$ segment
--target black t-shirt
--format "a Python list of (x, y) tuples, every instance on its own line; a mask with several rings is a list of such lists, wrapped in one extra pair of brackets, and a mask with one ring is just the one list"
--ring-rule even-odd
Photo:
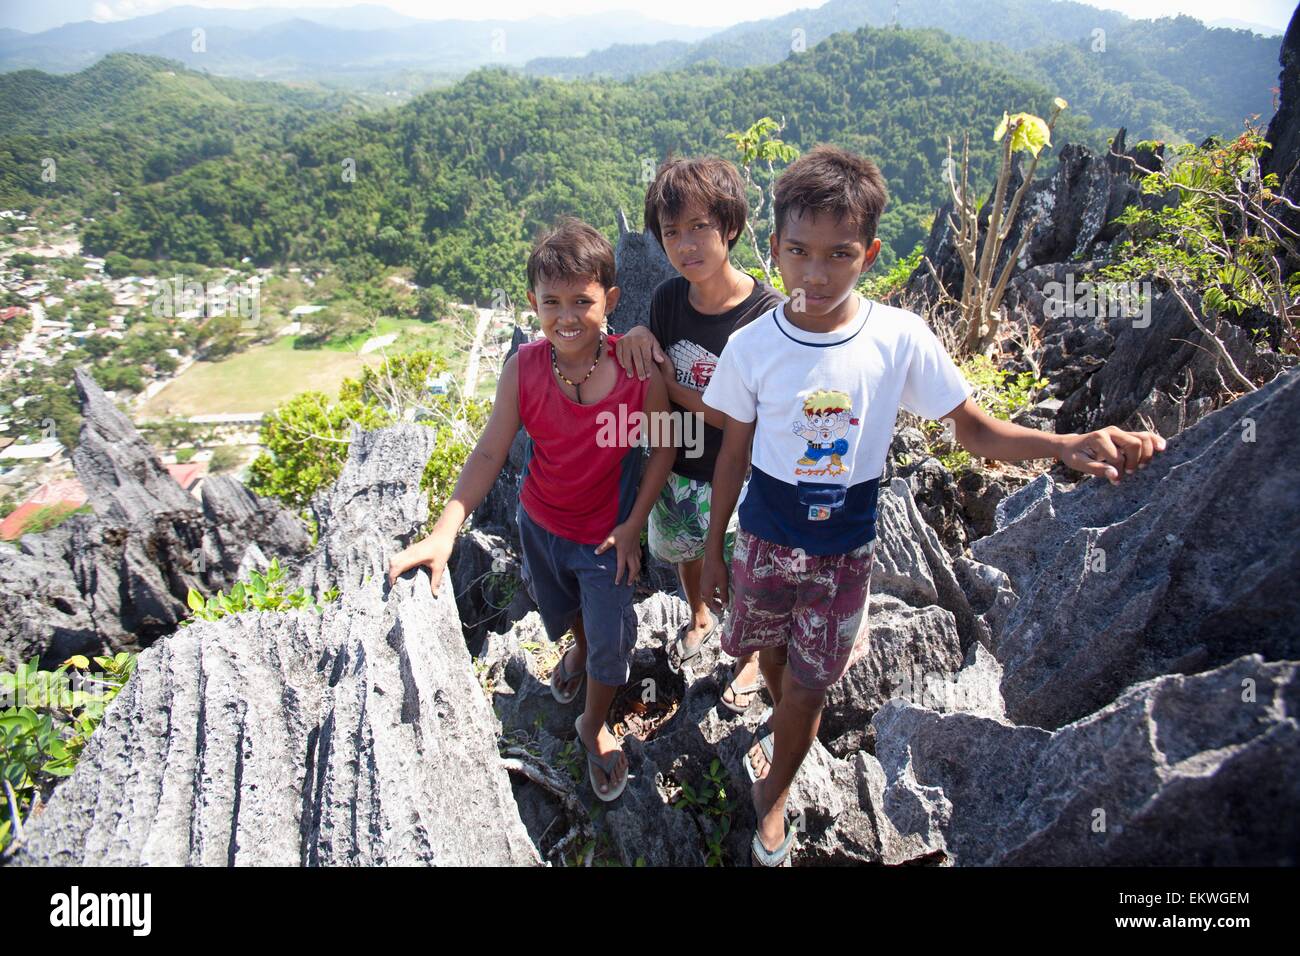
[[(722, 350), (732, 332), (785, 301), (785, 297), (768, 284), (755, 279), (751, 293), (744, 301), (721, 315), (707, 315), (699, 312), (688, 302), (689, 283), (683, 276), (674, 276), (659, 284), (653, 295), (650, 308), (649, 328), (674, 366), (677, 383), (703, 393), (708, 384)], [(723, 435), (722, 430), (706, 423), (704, 427), (703, 455), (687, 458), (685, 447), (679, 449), (673, 471), (692, 480), (711, 482)], [(682, 407), (673, 402), (673, 411), (686, 412)]]

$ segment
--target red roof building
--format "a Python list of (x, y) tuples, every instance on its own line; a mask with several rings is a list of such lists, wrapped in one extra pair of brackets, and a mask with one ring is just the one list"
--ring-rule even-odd
[(51, 481), (44, 483), (21, 505), (0, 522), (0, 540), (14, 540), (21, 536), (22, 530), (29, 519), (40, 510), (55, 505), (61, 505), (72, 511), (86, 503), (87, 495), (78, 479), (71, 478)]

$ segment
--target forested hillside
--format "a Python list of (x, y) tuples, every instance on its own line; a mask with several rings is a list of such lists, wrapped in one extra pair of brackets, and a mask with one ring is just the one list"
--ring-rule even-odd
[(775, 63), (790, 57), (798, 43), (811, 47), (834, 33), (869, 26), (932, 27), (983, 44), (969, 48), (986, 61), (1053, 88), (1101, 126), (1127, 126), (1135, 136), (1198, 141), (1211, 133), (1238, 132), (1242, 118), (1252, 113), (1270, 116), (1280, 39), (1237, 30), (1210, 29), (1187, 15), (1146, 22), (1078, 3), (1031, 0), (935, 0), (929, 2), (882, 0), (832, 0), (822, 6), (771, 19), (743, 23), (692, 44), (673, 42), (616, 46), (574, 58), (548, 58), (529, 61), (528, 73), (560, 77), (601, 76), (620, 78), (708, 62), (736, 67)]
[[(251, 256), (256, 262), (330, 260), (367, 272), (382, 264), (414, 263), (420, 283), (437, 283), (466, 300), (485, 301), (496, 287), (521, 292), (523, 258), (533, 233), (562, 212), (584, 216), (613, 235), (613, 211), (623, 206), (637, 222), (646, 179), (669, 152), (735, 154), (726, 136), (767, 115), (787, 120), (783, 138), (801, 149), (829, 140), (875, 157), (888, 177), (892, 199), (881, 229), (885, 265), (915, 246), (944, 195), (940, 172), (949, 137), (972, 129), (975, 170), (987, 174), (997, 149), (990, 135), (1004, 109), (1048, 113), (1054, 92), (972, 56), (971, 45), (935, 31), (865, 29), (832, 37), (799, 58), (768, 67), (728, 70), (710, 66), (623, 81), (560, 82), (485, 69), (396, 111), (350, 118), (306, 129), (283, 148), (275, 141), (240, 143), (232, 153), (198, 163), (162, 181), (131, 187), (84, 232), (89, 250), (214, 262)], [(1102, 145), (1109, 131), (1090, 129), (1068, 114), (1058, 126), (1058, 138)]]
[[(322, 119), (362, 111), (359, 101), (352, 95), (296, 89), (285, 85), (222, 78), (189, 71), (172, 62), (150, 57), (114, 54), (78, 74), (57, 77), (29, 69), (0, 76), (0, 204), (25, 207), (38, 200), (62, 201), (77, 209), (93, 213), (112, 201), (111, 191), (161, 181), (205, 160), (226, 156), (249, 147), (275, 149)], [(52, 173), (42, 174), (50, 166), (45, 160), (54, 160)]]

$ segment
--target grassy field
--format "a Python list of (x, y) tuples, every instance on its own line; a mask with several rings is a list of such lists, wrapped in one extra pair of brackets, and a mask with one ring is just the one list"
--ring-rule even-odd
[[(364, 365), (380, 366), (384, 353), (398, 354), (424, 347), (446, 356), (453, 371), (463, 373), (468, 347), (460, 344), (458, 330), (449, 323), (428, 323), (382, 317), (374, 329), (343, 343), (331, 343), (324, 348), (302, 349), (293, 347), (297, 337), (285, 336), (216, 362), (198, 362), (146, 403), (140, 415), (144, 419), (203, 414), (270, 411), (302, 391), (321, 390), (333, 401), (342, 378), (357, 376)], [(371, 337), (399, 332), (397, 340), (383, 349), (361, 356), (357, 350)]]

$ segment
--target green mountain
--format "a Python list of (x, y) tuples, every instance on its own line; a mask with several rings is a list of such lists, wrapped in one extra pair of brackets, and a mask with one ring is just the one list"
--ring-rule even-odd
[[(864, 29), (834, 36), (797, 58), (770, 66), (729, 71), (712, 65), (621, 81), (595, 80), (564, 82), (484, 69), (398, 109), (313, 126), (291, 140), (282, 154), (268, 144), (199, 163), (161, 182), (136, 186), (85, 230), (85, 242), (93, 251), (211, 261), (249, 256), (258, 261), (327, 259), (364, 271), (386, 264), (414, 264), (421, 283), (437, 283), (467, 300), (485, 301), (500, 287), (521, 296), (526, 252), (534, 233), (562, 213), (577, 214), (614, 234), (614, 211), (621, 206), (638, 220), (647, 173), (670, 153), (735, 155), (725, 136), (767, 115), (786, 119), (785, 139), (804, 149), (824, 140), (862, 151), (877, 160), (887, 177), (892, 195), (881, 229), (884, 265), (907, 253), (926, 232), (933, 210), (946, 198), (940, 174), (949, 138), (971, 129), (975, 170), (988, 181), (998, 148), (990, 136), (1004, 109), (1048, 113), (1054, 91), (991, 64), (969, 44), (936, 31)], [(1056, 137), (1102, 146), (1109, 135), (1066, 113)]]
[(26, 206), (45, 201), (93, 211), (111, 202), (111, 192), (163, 180), (205, 160), (234, 155), (248, 148), (283, 147), (291, 138), (321, 121), (364, 111), (359, 97), (294, 88), (277, 84), (226, 79), (188, 71), (173, 61), (116, 53), (80, 73), (60, 77), (29, 70), (0, 75), (0, 204)]
[(1142, 21), (1080, 3), (1025, 0), (832, 0), (816, 9), (795, 11), (785, 16), (741, 24), (694, 43), (671, 42), (614, 46), (578, 57), (533, 59), (524, 69), (531, 75), (567, 78), (600, 76), (618, 78), (706, 63), (737, 67), (776, 63), (794, 57), (834, 33), (864, 27), (937, 28), (957, 37), (980, 42), (976, 56), (1054, 89), (1101, 126), (1126, 126), (1138, 137), (1199, 141), (1209, 134), (1239, 131), (1244, 116), (1272, 114), (1272, 88), (1276, 86), (1280, 36), (1265, 37), (1244, 30), (1210, 29), (1189, 16)]

